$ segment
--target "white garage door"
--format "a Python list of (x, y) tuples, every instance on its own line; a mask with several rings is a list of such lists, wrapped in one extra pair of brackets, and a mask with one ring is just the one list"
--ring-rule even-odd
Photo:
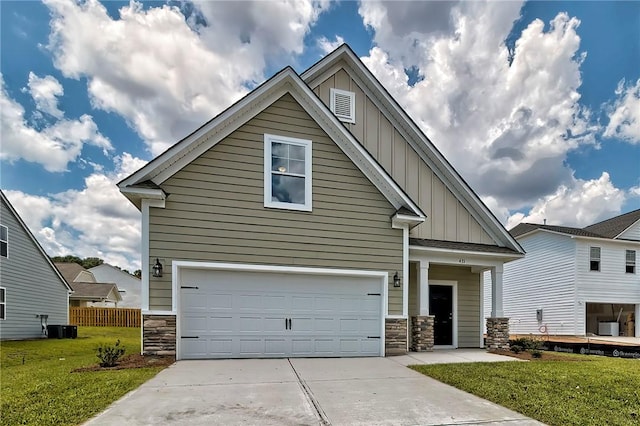
[(382, 304), (380, 278), (286, 273), (188, 269), (181, 272), (180, 287), (180, 357), (184, 359), (213, 358), (312, 357), (381, 356)]

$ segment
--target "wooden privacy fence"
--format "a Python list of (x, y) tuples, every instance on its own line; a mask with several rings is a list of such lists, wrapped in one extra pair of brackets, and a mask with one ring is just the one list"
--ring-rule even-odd
[(98, 326), (121, 327), (141, 327), (141, 310), (133, 308), (112, 308), (90, 307), (69, 307), (69, 323), (73, 325), (84, 326)]

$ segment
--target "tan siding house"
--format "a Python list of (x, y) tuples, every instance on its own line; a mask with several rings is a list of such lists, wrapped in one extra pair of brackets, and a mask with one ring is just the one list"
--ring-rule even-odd
[[(142, 211), (142, 308), (144, 317), (143, 352), (173, 354), (180, 358), (224, 358), (306, 356), (381, 356), (437, 347), (482, 347), (482, 272), (490, 269), (496, 278), (493, 285), (499, 294), (502, 263), (523, 256), (521, 248), (345, 44), (300, 75), (288, 67), (119, 184), (120, 190)], [(498, 329), (505, 325), (498, 298), (491, 319)], [(412, 322), (420, 324), (416, 333), (410, 332)], [(489, 329), (490, 340), (496, 335)]]

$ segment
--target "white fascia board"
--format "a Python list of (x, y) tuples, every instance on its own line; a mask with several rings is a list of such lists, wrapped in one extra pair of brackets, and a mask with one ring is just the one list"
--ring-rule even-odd
[[(346, 57), (350, 59), (344, 62), (348, 65), (354, 65), (355, 69), (348, 67), (347, 72), (357, 81), (387, 118), (396, 125), (402, 136), (410, 143), (414, 140), (418, 140), (422, 143), (412, 144), (420, 156), (443, 182), (450, 183), (459, 195), (459, 199), (469, 212), (478, 222), (487, 224), (484, 230), (496, 240), (509, 244), (514, 250), (524, 252), (521, 246), (509, 233), (445, 158), (433, 145), (409, 117), (407, 113), (399, 107), (379, 81), (372, 77), (370, 72), (347, 46), (343, 45), (307, 70), (301, 76), (308, 84), (323, 75), (340, 60)], [(391, 117), (387, 116), (386, 111), (391, 112)], [(472, 207), (477, 206), (481, 212)], [(355, 75), (349, 73), (350, 69)]]
[[(268, 95), (271, 90), (285, 79), (296, 73), (289, 67), (281, 71), (269, 80), (226, 110), (174, 145), (140, 169), (120, 182), (119, 186), (129, 186), (147, 180), (151, 180), (157, 184), (161, 183), (223, 138), (242, 124), (237, 122), (240, 117), (247, 121), (261, 111), (254, 104), (263, 97)], [(202, 138), (215, 129), (216, 133), (203, 140)], [(253, 111), (247, 118), (248, 107)], [(196, 148), (206, 145), (206, 149), (202, 150)], [(207, 141), (215, 136), (215, 141)], [(225, 136), (220, 137), (221, 132)]]
[(0, 189), (0, 196), (12, 214), (34, 244), (38, 250), (66, 288), (71, 295), (74, 291), (59, 271), (55, 266), (53, 262), (44, 250), (40, 244), (31, 232), (30, 230), (9, 201), (5, 194)]
[(412, 228), (416, 226), (425, 221), (425, 217), (418, 217), (399, 214), (395, 214), (392, 218), (392, 228), (397, 229), (402, 229), (408, 226)]
[(299, 83), (289, 93), (299, 102), (318, 124), (333, 140), (350, 159), (376, 187), (396, 209), (407, 207), (423, 220), (427, 217), (422, 211), (399, 186), (344, 126), (339, 120), (305, 83), (296, 76)]
[(147, 199), (164, 200), (166, 197), (166, 195), (162, 189), (145, 188), (129, 187), (120, 187), (120, 192), (124, 194), (130, 194), (137, 197)]
[[(484, 252), (468, 250), (462, 250), (428, 247), (410, 245), (410, 251), (418, 257), (420, 257), (425, 254), (455, 258), (465, 257), (471, 259), (471, 261), (463, 263), (455, 261), (463, 266), (469, 263), (467, 266), (473, 265), (472, 261), (486, 260), (490, 262), (498, 261), (503, 262), (508, 262), (525, 257), (525, 254), (510, 254), (500, 253)], [(415, 260), (413, 254), (410, 259)]]
[(614, 237), (612, 238), (617, 239), (626, 232), (631, 228), (639, 223), (640, 223), (640, 219), (634, 222), (617, 235)]
[(605, 243), (611, 243), (615, 244), (622, 245), (640, 246), (640, 241), (630, 240), (622, 240), (616, 239), (604, 238), (581, 236), (577, 236), (571, 235), (570, 238), (578, 240), (595, 241)]

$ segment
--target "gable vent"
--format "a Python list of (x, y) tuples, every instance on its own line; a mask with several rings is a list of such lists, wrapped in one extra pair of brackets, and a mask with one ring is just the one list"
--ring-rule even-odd
[(330, 108), (339, 120), (344, 122), (355, 123), (355, 93), (338, 89), (332, 89), (331, 90)]

